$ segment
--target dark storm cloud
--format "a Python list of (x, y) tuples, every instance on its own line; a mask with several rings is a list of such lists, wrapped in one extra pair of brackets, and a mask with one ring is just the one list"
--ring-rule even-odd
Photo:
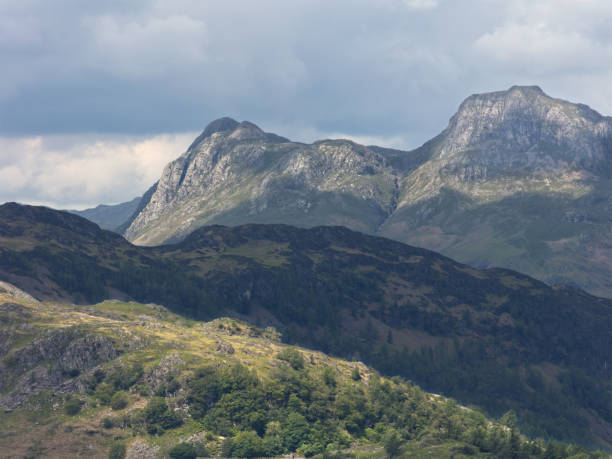
[[(199, 131), (212, 119), (226, 115), (249, 120), (299, 140), (312, 140), (317, 136), (345, 135), (407, 148), (416, 146), (441, 131), (463, 98), (472, 93), (503, 89), (515, 84), (539, 84), (551, 95), (586, 103), (605, 113), (612, 114), (612, 36), (609, 25), (612, 19), (612, 3), (606, 0), (464, 0), (324, 0), (226, 0), (222, 1), (170, 0), (85, 2), (78, 0), (0, 0), (0, 131), (5, 149), (0, 154), (0, 176), (13, 178), (27, 166), (12, 147), (33, 144), (27, 139), (40, 138), (41, 142), (30, 154), (49, 155), (44, 145), (55, 145), (55, 139), (75, 139), (63, 159), (70, 161), (92, 132), (117, 151), (116, 162), (143, 141), (163, 134)], [(43, 201), (44, 185), (33, 191), (24, 192), (12, 187), (11, 196)], [(131, 198), (136, 189), (115, 182), (112, 199)], [(106, 199), (102, 188), (87, 195), (88, 202)], [(151, 182), (159, 173), (129, 183)], [(162, 146), (157, 152), (170, 149), (166, 136)], [(62, 202), (63, 196), (60, 189), (52, 202)], [(59, 149), (49, 149), (61, 161)], [(127, 148), (117, 147), (124, 138)]]

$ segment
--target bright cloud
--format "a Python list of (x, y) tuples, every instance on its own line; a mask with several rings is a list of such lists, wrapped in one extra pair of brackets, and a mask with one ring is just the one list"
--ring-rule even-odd
[(194, 137), (195, 133), (174, 135), (164, 134), (146, 138), (136, 138), (125, 136), (42, 136), (30, 138), (0, 138), (0, 195), (3, 201), (22, 200), (26, 197), (27, 202), (47, 204), (55, 207), (81, 208), (100, 203), (118, 203), (141, 194), (157, 180), (166, 163), (182, 154)]

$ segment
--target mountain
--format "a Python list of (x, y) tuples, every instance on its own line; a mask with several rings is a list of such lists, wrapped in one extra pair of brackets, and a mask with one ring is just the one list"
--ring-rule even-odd
[(155, 184), (141, 204), (142, 209), (133, 219), (124, 234), (130, 240), (139, 245), (152, 245), (179, 240), (195, 229), (209, 222), (234, 225), (246, 222), (289, 223), (300, 226), (341, 225), (373, 233), (391, 211), (396, 194), (395, 176), (383, 156), (350, 141), (325, 141), (307, 145), (290, 142), (286, 139), (264, 132), (252, 123), (221, 119), (210, 124), (181, 157), (166, 166), (159, 181)]
[(429, 390), (457, 398), (460, 402), (479, 405), (496, 417), (513, 408), (525, 433), (609, 448), (612, 440), (611, 356), (612, 302), (569, 287), (552, 287), (517, 272), (501, 269), (477, 270), (436, 253), (384, 238), (370, 236), (339, 227), (296, 228), (285, 225), (246, 225), (233, 228), (218, 226), (200, 228), (177, 244), (154, 247), (134, 246), (121, 237), (75, 215), (45, 208), (6, 204), (0, 207), (0, 278), (41, 299), (89, 304), (109, 298), (158, 303), (188, 317), (207, 320), (228, 315), (279, 328), (287, 340), (341, 356), (362, 360), (388, 375), (401, 374)]
[(99, 225), (101, 228), (114, 231), (127, 221), (137, 210), (142, 197), (137, 197), (130, 201), (114, 205), (107, 205), (101, 204), (93, 208), (82, 210), (68, 210), (72, 213), (88, 219), (89, 220)]
[(612, 118), (602, 116), (585, 106), (550, 98), (537, 87), (514, 87), (507, 91), (468, 97), (453, 117), (445, 131), (412, 154), (429, 159), (403, 177), (397, 210), (380, 228), (380, 234), (441, 252), (475, 266), (501, 266), (518, 270), (550, 283), (564, 283), (578, 286), (598, 295), (612, 296)]
[(612, 118), (602, 116), (590, 108), (549, 97), (538, 87), (513, 87), (506, 91), (471, 96), (463, 102), (443, 133), (411, 152), (371, 146), (367, 147), (345, 140), (325, 140), (306, 145), (268, 134), (249, 122), (238, 123), (227, 118), (212, 122), (181, 157), (166, 166), (160, 179), (140, 202), (141, 210), (131, 218), (123, 235), (137, 245), (153, 245), (178, 241), (196, 228), (209, 224), (282, 223), (304, 227), (339, 225), (435, 250), (476, 267), (496, 266), (514, 269), (552, 284), (575, 285), (597, 295), (612, 297)]
[(0, 420), (0, 457), (46, 457), (127, 458), (279, 456), (297, 450), (300, 455), (312, 456), (326, 451), (338, 457), (359, 453), (372, 457), (386, 457), (383, 447), (395, 444), (400, 457), (577, 457), (606, 457), (576, 446), (528, 441), (516, 430), (516, 417), (510, 412), (497, 422), (441, 396), (424, 392), (413, 384), (399, 378), (387, 379), (361, 362), (349, 362), (315, 351), (282, 344), (273, 328), (262, 329), (234, 319), (222, 318), (207, 323), (185, 319), (158, 305), (109, 301), (86, 307), (59, 303), (33, 302), (0, 290), (0, 406), (4, 410)]

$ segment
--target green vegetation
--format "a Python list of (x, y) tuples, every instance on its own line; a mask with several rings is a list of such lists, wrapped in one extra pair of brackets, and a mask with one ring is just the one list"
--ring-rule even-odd
[(126, 448), (125, 444), (121, 443), (114, 443), (111, 447), (108, 455), (109, 459), (124, 459), (126, 455)]
[[(128, 449), (140, 441), (140, 448), (157, 448), (172, 458), (223, 455), (242, 457), (277, 456), (292, 452), (308, 456), (345, 454), (349, 451), (373, 451), (376, 457), (397, 457), (430, 448), (446, 451), (443, 456), (470, 454), (492, 457), (568, 457), (587, 450), (571, 446), (543, 441), (529, 441), (518, 433), (515, 413), (508, 413), (496, 422), (447, 398), (426, 393), (413, 384), (398, 377), (387, 379), (363, 364), (331, 358), (323, 354), (280, 344), (271, 330), (263, 330), (227, 318), (208, 323), (187, 322), (160, 307), (111, 302), (97, 305), (87, 314), (74, 307), (48, 303), (32, 304), (22, 302), (20, 306), (40, 333), (9, 352), (8, 359), (23, 352), (33, 339), (44, 340), (46, 335), (58, 336), (58, 328), (81, 329), (56, 352), (76, 352), (78, 341), (88, 336), (106, 336), (126, 351), (90, 369), (81, 368), (77, 377), (87, 388), (85, 393), (74, 394), (63, 406), (88, 407), (70, 414), (70, 425), (62, 426), (51, 406), (54, 402), (54, 393), (32, 393), (29, 402), (0, 420), (0, 428), (9, 434), (0, 438), (0, 456), (6, 447), (13, 448), (17, 437), (24, 443), (32, 431), (47, 443), (52, 443), (47, 436), (62, 433), (70, 437), (47, 453), (72, 458), (81, 436), (110, 457), (124, 457)], [(160, 386), (168, 387), (170, 383), (179, 386), (170, 396), (154, 396)], [(233, 348), (233, 354), (217, 354), (220, 341)], [(139, 325), (146, 310), (155, 320)], [(136, 347), (138, 340), (146, 340), (147, 346)], [(93, 426), (103, 427), (104, 435)], [(119, 440), (107, 443), (111, 436)], [(544, 456), (553, 448), (554, 455)]]
[(388, 457), (389, 458), (393, 458), (399, 455), (401, 449), (402, 439), (399, 433), (395, 429), (391, 428), (386, 430), (388, 431), (385, 433), (383, 442), (385, 451)]
[(79, 399), (77, 398), (71, 398), (65, 403), (64, 407), (64, 410), (68, 415), (73, 416), (77, 415), (81, 410), (81, 404)]
[(120, 410), (125, 408), (128, 404), (128, 397), (126, 393), (121, 391), (122, 392), (117, 392), (112, 396), (110, 401), (110, 405), (113, 410)]
[(169, 450), (169, 455), (171, 459), (196, 459), (198, 456), (198, 452), (192, 444), (188, 443), (180, 443)]
[(277, 359), (283, 360), (289, 363), (293, 369), (298, 370), (302, 369), (304, 366), (304, 359), (302, 355), (299, 351), (290, 348), (286, 348), (277, 355)]
[(154, 435), (163, 433), (165, 430), (174, 428), (180, 425), (182, 422), (181, 418), (174, 413), (170, 411), (168, 406), (163, 398), (159, 397), (155, 397), (150, 399), (143, 412), (147, 433)]
[[(155, 248), (136, 247), (73, 216), (47, 210), (1, 206), (0, 271), (31, 279), (52, 297), (60, 293), (81, 302), (94, 302), (118, 291), (139, 301), (166, 304), (174, 311), (192, 319), (206, 319), (239, 313), (256, 323), (278, 323), (286, 341), (370, 364), (386, 375), (403, 375), (427, 390), (456, 398), (460, 403), (482, 407), (490, 416), (499, 417), (512, 408), (516, 413), (521, 431), (533, 437), (556, 438), (596, 447), (610, 447), (612, 419), (610, 348), (609, 339), (612, 328), (612, 303), (569, 288), (553, 288), (515, 272), (498, 269), (475, 270), (428, 251), (338, 228), (298, 229), (280, 225), (250, 225), (236, 228), (214, 227), (199, 230), (179, 244)], [(171, 377), (154, 387), (144, 387), (142, 362), (127, 359), (114, 369), (107, 369), (90, 385), (100, 403), (108, 407), (115, 392), (129, 390), (144, 396), (175, 397), (182, 381)], [(134, 313), (155, 316), (160, 312), (134, 305), (129, 312), (118, 307), (104, 313), (120, 319)], [(283, 361), (296, 370), (308, 366), (308, 357), (301, 362), (299, 353), (287, 353)], [(224, 430), (235, 421), (230, 417), (218, 425)], [(241, 401), (226, 399), (222, 404), (241, 406)], [(269, 257), (282, 257), (282, 263), (272, 263)], [(263, 436), (265, 423), (254, 430)], [(328, 372), (326, 378), (331, 382), (337, 376)], [(18, 365), (17, 356), (7, 364)]]

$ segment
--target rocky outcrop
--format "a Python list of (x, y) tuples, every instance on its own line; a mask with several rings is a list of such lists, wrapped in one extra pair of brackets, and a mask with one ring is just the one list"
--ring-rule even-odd
[(299, 226), (339, 225), (435, 250), (479, 267), (500, 266), (518, 270), (549, 282), (568, 282), (600, 295), (612, 296), (612, 219), (612, 118), (605, 117), (586, 106), (549, 97), (537, 86), (516, 86), (504, 91), (469, 96), (440, 135), (410, 153), (378, 147), (365, 147), (346, 140), (328, 140), (305, 145), (266, 133), (251, 123), (224, 118), (211, 123), (183, 155), (166, 166), (158, 183), (150, 189), (124, 233), (135, 244), (151, 245), (178, 241), (197, 228), (208, 224), (283, 223)]
[(31, 395), (41, 391), (51, 389), (60, 392), (72, 392), (82, 390), (84, 386), (79, 377), (100, 364), (114, 359), (118, 356), (118, 352), (112, 340), (104, 336), (87, 334), (77, 327), (70, 327), (53, 331), (44, 336), (39, 338), (22, 348), (15, 351), (0, 361), (0, 391), (9, 391), (6, 395), (0, 396), (0, 406), (11, 408), (19, 405)]
[(156, 459), (160, 457), (160, 450), (159, 446), (149, 446), (147, 443), (140, 439), (137, 439), (130, 445), (127, 451), (126, 459)]
[(37, 300), (29, 294), (22, 290), (7, 282), (0, 280), (0, 293), (6, 293), (16, 298), (25, 300), (31, 302), (37, 302)]
[(252, 123), (221, 119), (211, 123), (183, 155), (166, 166), (147, 204), (133, 220), (125, 232), (126, 237), (135, 243), (149, 245), (180, 239), (197, 227), (213, 222), (270, 221), (282, 222), (292, 218), (303, 226), (331, 221), (360, 228), (371, 233), (388, 213), (393, 201), (396, 177), (382, 155), (350, 141), (324, 141), (309, 145), (293, 143), (283, 138), (263, 131)]
[(145, 379), (147, 386), (152, 388), (155, 393), (160, 387), (168, 382), (170, 378), (172, 378), (178, 375), (182, 368), (186, 363), (179, 355), (174, 353), (166, 356), (160, 360), (159, 364), (146, 374), (145, 375)]
[(542, 167), (548, 169), (556, 167), (567, 167), (582, 168), (598, 172), (601, 165), (611, 159), (608, 141), (612, 133), (612, 119), (603, 116), (586, 106), (567, 102), (549, 97), (538, 87), (514, 87), (507, 91), (471, 96), (462, 103), (458, 111), (451, 119), (449, 126), (444, 134), (444, 140), (435, 158), (443, 159), (452, 157), (465, 163), (506, 168), (509, 173), (520, 174), (523, 167)]

